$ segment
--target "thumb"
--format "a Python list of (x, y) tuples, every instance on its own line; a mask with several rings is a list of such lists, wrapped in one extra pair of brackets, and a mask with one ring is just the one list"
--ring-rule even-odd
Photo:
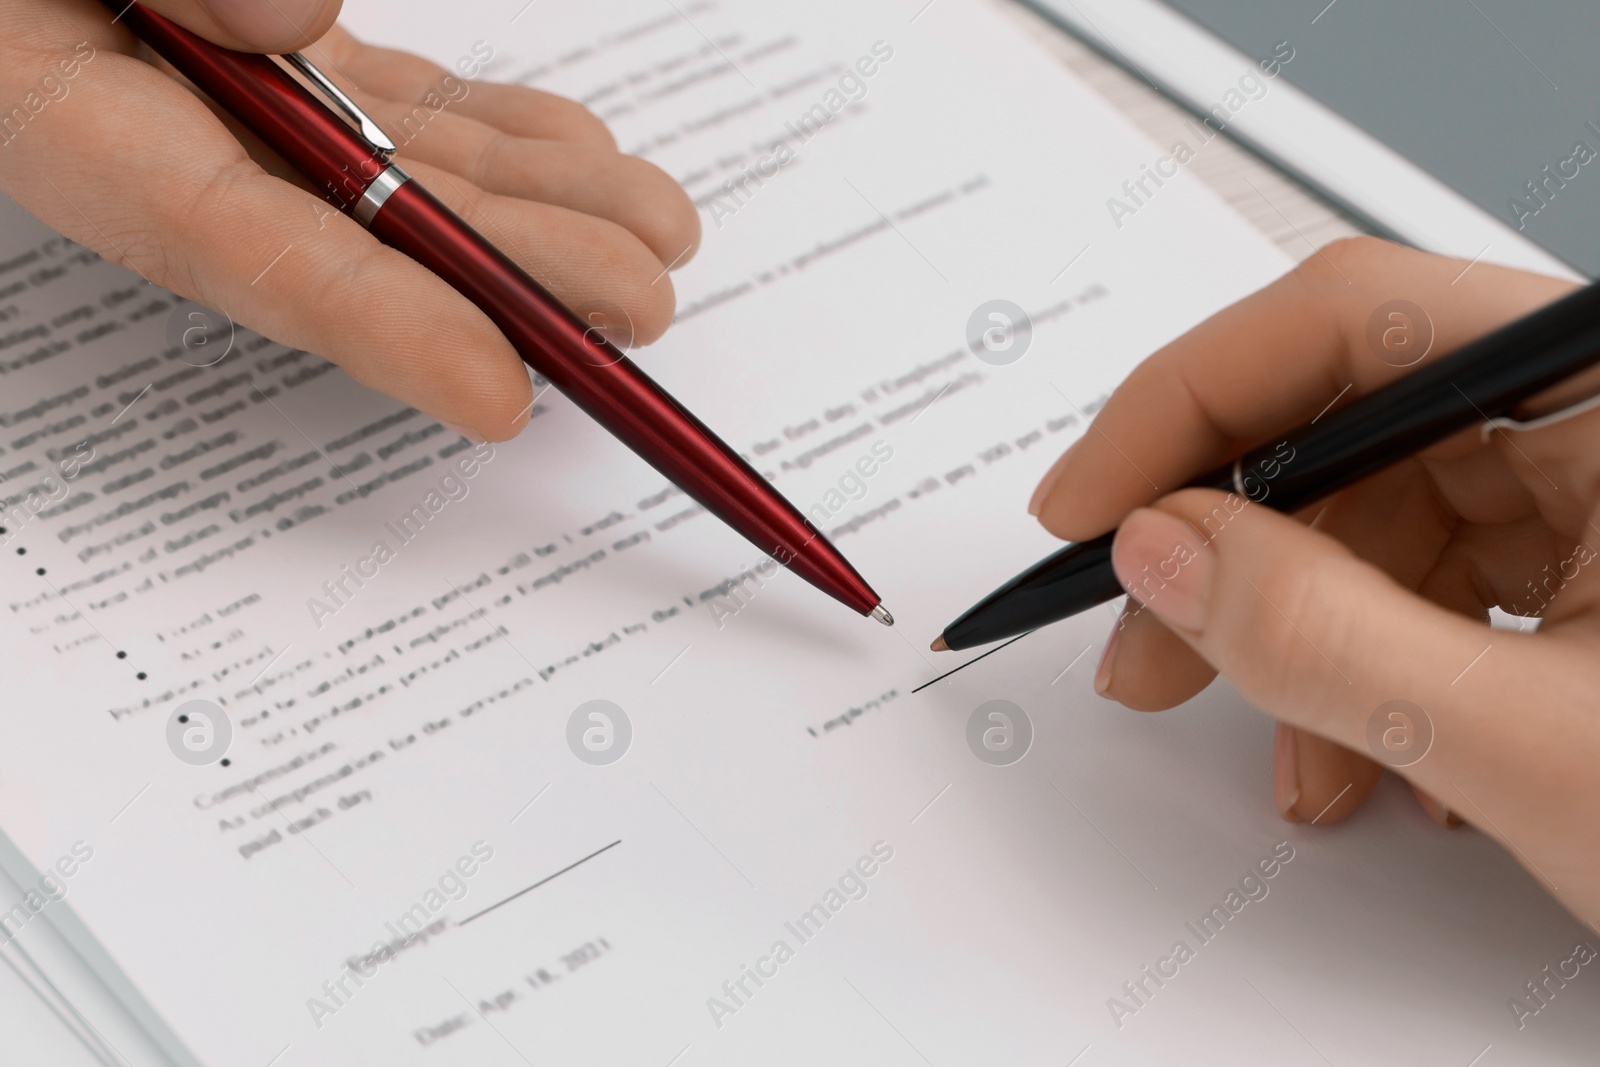
[(1528, 678), (1574, 677), (1569, 650), (1551, 638), (1494, 631), (1417, 596), (1325, 535), (1238, 495), (1187, 489), (1131, 514), (1119, 527), (1112, 560), (1122, 586), (1221, 673), (1227, 674), (1245, 697), (1273, 716), (1387, 764), (1435, 795), (1455, 798), (1456, 787), (1506, 776), (1506, 766), (1548, 766), (1550, 744), (1562, 732), (1557, 721), (1542, 729), (1530, 719), (1561, 714), (1557, 707), (1526, 712)]
[(305, 48), (326, 34), (337, 18), (342, 0), (143, 0), (144, 6), (221, 45), (243, 51), (281, 53)]

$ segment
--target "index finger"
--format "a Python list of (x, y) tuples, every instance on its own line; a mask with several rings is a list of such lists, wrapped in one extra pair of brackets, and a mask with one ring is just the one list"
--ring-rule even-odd
[(1062, 538), (1081, 541), (1107, 532), (1131, 511), (1183, 486), (1192, 477), (1315, 416), (1336, 401), (1368, 393), (1415, 369), (1385, 360), (1369, 341), (1369, 324), (1390, 302), (1404, 300), (1423, 310), (1431, 340), (1426, 359), (1432, 360), (1570, 290), (1570, 282), (1491, 265), (1444, 258), (1369, 237), (1331, 243), (1275, 282), (1213, 316), (1144, 361), (1115, 392), (1088, 429), (1041, 482), (1036, 512), (1043, 526)]

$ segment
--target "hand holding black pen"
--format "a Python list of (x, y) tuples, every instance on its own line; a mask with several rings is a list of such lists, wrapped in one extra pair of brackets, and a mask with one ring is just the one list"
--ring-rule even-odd
[[(1505, 420), (1518, 404), (1600, 362), (1600, 287), (1590, 287), (1500, 329), (1330, 413), (1325, 411), (1274, 441), (1253, 448), (1188, 483), (1188, 487), (1214, 489), (1227, 495), (1200, 524), (1211, 537), (1248, 503), (1264, 504), (1278, 511), (1295, 512), (1468, 427)], [(1112, 567), (1113, 532), (1066, 547), (1008, 582), (950, 624), (933, 646), (934, 650), (958, 650), (1011, 637), (1064, 618), (1126, 593), (1142, 599), (1152, 596), (1171, 575), (1147, 568), (1130, 587), (1119, 580)]]
[[(1090, 561), (1061, 584), (1076, 599), (1034, 600), (1034, 624), (1134, 588), (1094, 673), (1096, 692), (1147, 712), (1183, 704), (1223, 673), (1233, 686), (1205, 704), (1206, 717), (1245, 701), (1277, 719), (1271, 777), (1273, 802), (1284, 819), (1326, 828), (1356, 812), (1388, 770), (1403, 778), (1427, 815), (1444, 828), (1470, 823), (1495, 840), (1580, 919), (1600, 922), (1600, 728), (1600, 401), (1600, 293), (1546, 277), (1360, 240), (1327, 247), (1287, 276), (1214, 317), (1151, 357), (1119, 388), (1086, 433), (1043, 482), (1033, 510), (1057, 536), (1088, 539), (1060, 557)], [(1034, 653), (1009, 681), (1022, 699), (1047, 700), (1070, 744), (1110, 711), (1078, 697), (1089, 681), (1072, 664), (1089, 649), (1044, 630), (1025, 640)], [(1234, 745), (1257, 750), (1265, 738), (1246, 715), (1229, 714), (1213, 740), (1197, 746), (1193, 716), (1185, 734), (1138, 730), (1154, 759), (1204, 759), (1216, 773), (1237, 775)], [(1406, 339), (1398, 309), (1407, 307), (1415, 343), (1392, 349), (1368, 337)], [(1237, 784), (1245, 796), (1266, 790), (1266, 770)], [(1209, 466), (1208, 488), (1179, 488)], [(1418, 863), (1436, 862), (1444, 845), (1416, 853)], [(1408, 818), (1390, 803), (1368, 817)], [(990, 678), (1008, 661), (1005, 653), (985, 662)], [(1486, 625), (1490, 607), (1507, 613), (1495, 630)], [(1428, 829), (1402, 826), (1384, 833), (1426, 834)]]

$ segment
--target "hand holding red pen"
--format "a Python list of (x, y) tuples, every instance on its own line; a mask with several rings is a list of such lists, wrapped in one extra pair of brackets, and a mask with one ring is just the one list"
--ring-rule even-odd
[[(328, 357), (358, 379), (459, 428), (496, 441), (510, 437), (525, 424), (532, 395), (524, 363), (483, 312), (410, 258), (390, 249), (313, 193), (274, 154), (218, 116), (163, 68), (141, 60), (139, 44), (92, 0), (0, 0), (0, 178), (0, 188), (60, 232), (165, 287), (225, 312), (241, 325)], [(509, 253), (582, 317), (640, 345), (658, 338), (672, 319), (675, 297), (665, 269), (690, 260), (699, 239), (698, 215), (678, 185), (651, 164), (619, 154), (605, 126), (580, 105), (535, 90), (468, 79), (412, 55), (364, 45), (333, 25), (337, 0), (158, 0), (147, 5), (226, 47), (277, 52), (303, 48), (400, 143), (399, 163), (457, 212), (480, 211)], [(401, 128), (429, 95), (446, 105)], [(462, 60), (482, 64), (483, 50)]]
[[(444, 109), (399, 68), (346, 43), (344, 81), (371, 80), (423, 101), (395, 121), (395, 101), (354, 99), (310, 55), (294, 51), (279, 61), (216, 44), (137, 1), (101, 0), (110, 25), (120, 23), (209, 97), (210, 105), (238, 121), (240, 143), (266, 145), (313, 188), (405, 260), (405, 264), (361, 241), (346, 242), (346, 258), (312, 268), (313, 289), (294, 293), (276, 281), (264, 289), (288, 315), (275, 339), (295, 343), (294, 326), (304, 322), (338, 324), (379, 303), (378, 338), (421, 346), (420, 371), (381, 346), (373, 359), (344, 361), (352, 376), (436, 412), (467, 403), (491, 424), (484, 436), (509, 436), (528, 417), (531, 401), (514, 411), (505, 401), (527, 396), (527, 378), (516, 371), (517, 391), (503, 390), (497, 351), (461, 350), (451, 326), (472, 326), (473, 315), (439, 318), (417, 296), (408, 285), (448, 286), (473, 304), (500, 335), (474, 339), (512, 351), (633, 452), (762, 552), (860, 614), (893, 625), (877, 594), (814, 526), (737, 452), (656, 383), (617, 346), (636, 342), (642, 329), (616, 294), (619, 273), (663, 262), (653, 255), (633, 259), (604, 222), (588, 227), (575, 211), (496, 196), (494, 188), (535, 189), (648, 227), (650, 200), (632, 198), (622, 156), (541, 151), (514, 133), (438, 123)], [(128, 195), (149, 207), (149, 188), (188, 174), (189, 186), (168, 193), (165, 222), (180, 235), (191, 235), (196, 215), (221, 231), (196, 252), (237, 268), (220, 239), (241, 226), (234, 214), (267, 198), (288, 212), (302, 192), (246, 162), (199, 154), (199, 162), (140, 177)], [(446, 73), (438, 85), (462, 105), (471, 97), (458, 78)], [(340, 40), (329, 35), (329, 48), (311, 48), (331, 70), (338, 71)], [(248, 283), (251, 292), (295, 247), (291, 240)], [(95, 49), (77, 60), (60, 60), (61, 76), (81, 75)], [(102, 91), (127, 70), (113, 54), (110, 75), (92, 83)], [(321, 241), (294, 259), (315, 264), (331, 243)], [(181, 145), (211, 125), (198, 121), (176, 131)], [(192, 270), (177, 279), (182, 290), (203, 284), (208, 276)], [(519, 131), (526, 123), (514, 106), (496, 116)], [(472, 171), (455, 175), (427, 161), (429, 154)], [(664, 267), (647, 285), (635, 277), (633, 293), (651, 290), (667, 275)], [(334, 215), (303, 199), (322, 228)], [(398, 144), (421, 147), (399, 164), (392, 158)], [(244, 222), (283, 227), (281, 218), (270, 213)], [(227, 201), (245, 184), (257, 200)], [(35, 173), (64, 199), (70, 198), (46, 174)], [(370, 333), (335, 338), (370, 345)], [(159, 246), (171, 233), (142, 234)], [(407, 120), (436, 123), (419, 132)], [(397, 129), (393, 137), (382, 128), (385, 116)], [(260, 234), (232, 234), (242, 244)], [(689, 256), (691, 242), (668, 265)], [(670, 182), (652, 167), (640, 172)]]

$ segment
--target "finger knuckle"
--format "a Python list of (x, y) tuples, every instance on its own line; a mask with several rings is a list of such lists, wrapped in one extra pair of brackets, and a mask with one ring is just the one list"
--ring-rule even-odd
[(1363, 270), (1381, 262), (1392, 260), (1398, 249), (1393, 243), (1370, 235), (1354, 235), (1336, 239), (1323, 248), (1322, 253), (1335, 264), (1341, 267)]
[(1347, 288), (1352, 282), (1367, 278), (1386, 268), (1401, 250), (1390, 242), (1366, 234), (1337, 239), (1325, 245), (1301, 262), (1295, 272), (1302, 280), (1320, 289), (1336, 286)]

